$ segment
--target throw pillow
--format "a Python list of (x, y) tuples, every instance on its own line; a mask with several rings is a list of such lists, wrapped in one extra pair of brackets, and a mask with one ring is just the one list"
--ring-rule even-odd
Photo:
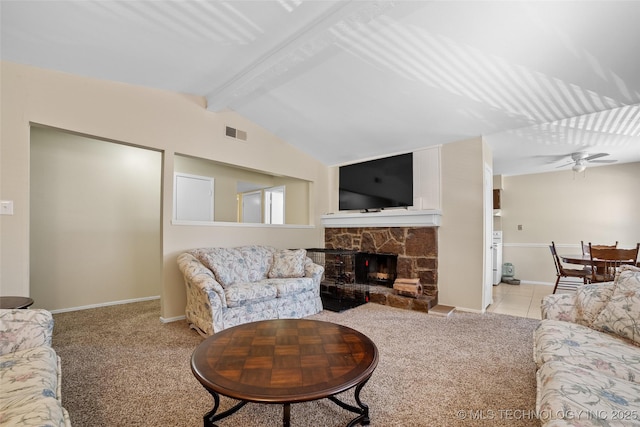
[(614, 277), (614, 281), (616, 284), (619, 279), (620, 274), (624, 271), (631, 271), (640, 272), (640, 267), (632, 266), (634, 265), (625, 264), (616, 269), (616, 273)]
[(306, 249), (298, 249), (296, 250), (276, 250), (274, 253), (273, 262), (269, 271), (268, 278), (285, 278), (304, 277), (305, 271), (304, 267), (306, 256)]
[(250, 246), (246, 246), (239, 248), (240, 251), (245, 262), (245, 266), (247, 270), (247, 282), (256, 282), (267, 278), (268, 273), (272, 265), (274, 248), (266, 246), (252, 245)]
[(640, 272), (640, 267), (632, 265), (627, 264), (619, 267), (619, 271), (620, 273), (624, 271)]
[(633, 341), (640, 344), (640, 272), (629, 270), (623, 270), (620, 274), (618, 281), (615, 286), (613, 294), (611, 298), (593, 322), (594, 327), (603, 331), (613, 333)]
[(605, 283), (601, 284), (581, 285), (576, 291), (576, 317), (575, 322), (586, 326), (591, 326), (593, 322), (610, 300), (614, 292), (615, 285), (612, 283)]
[(247, 269), (241, 252), (235, 248), (201, 248), (190, 252), (204, 265), (213, 272), (217, 281), (225, 288), (237, 282), (247, 282)]

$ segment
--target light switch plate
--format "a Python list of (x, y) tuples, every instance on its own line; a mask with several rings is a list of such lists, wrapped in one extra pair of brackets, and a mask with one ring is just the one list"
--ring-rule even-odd
[(13, 215), (13, 201), (0, 201), (0, 215)]

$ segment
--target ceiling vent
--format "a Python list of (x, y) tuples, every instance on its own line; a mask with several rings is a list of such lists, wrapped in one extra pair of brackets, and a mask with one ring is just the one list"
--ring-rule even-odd
[(226, 126), (226, 136), (244, 141), (247, 141), (247, 132), (245, 131), (239, 130), (229, 126)]

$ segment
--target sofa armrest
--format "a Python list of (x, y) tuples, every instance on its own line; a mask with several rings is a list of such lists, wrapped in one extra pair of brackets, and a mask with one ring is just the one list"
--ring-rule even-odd
[(186, 282), (188, 282), (212, 297), (216, 296), (219, 300), (215, 305), (219, 304), (223, 307), (227, 307), (226, 299), (223, 287), (216, 279), (214, 273), (192, 255), (188, 253), (184, 253), (178, 256), (177, 262)]
[(213, 272), (205, 266), (196, 258), (192, 255), (188, 253), (183, 253), (178, 256), (177, 261), (184, 278), (186, 289), (187, 304), (185, 310), (185, 315), (190, 323), (206, 335), (211, 335), (215, 332), (223, 329), (222, 318), (222, 311), (227, 308), (227, 302), (223, 287), (217, 281)]
[(313, 262), (311, 258), (306, 257), (304, 266), (305, 272), (305, 277), (311, 277), (317, 285), (319, 290), (324, 271), (324, 267), (321, 266)]
[(576, 296), (575, 292), (570, 294), (554, 294), (545, 296), (542, 300), (541, 305), (541, 313), (542, 319), (549, 319), (573, 322), (576, 322), (576, 308), (575, 310)]
[(52, 315), (49, 311), (42, 309), (0, 309), (0, 355), (2, 355), (30, 348), (41, 346), (51, 346), (54, 321)]

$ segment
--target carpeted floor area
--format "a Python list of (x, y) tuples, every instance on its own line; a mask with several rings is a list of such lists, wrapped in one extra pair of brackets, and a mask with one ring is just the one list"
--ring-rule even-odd
[[(539, 426), (535, 416), (535, 365), (532, 359), (532, 334), (538, 320), (495, 314), (477, 314), (457, 312), (447, 318), (370, 303), (342, 313), (325, 311), (312, 317), (349, 326), (369, 336), (378, 346), (380, 357), (378, 367), (361, 394), (362, 401), (370, 406), (371, 426)], [(213, 399), (192, 375), (190, 368), (190, 354), (203, 339), (183, 321), (163, 324), (159, 321), (160, 311), (158, 300), (56, 314), (53, 344), (62, 360), (63, 380), (62, 389), (64, 406), (68, 408), (73, 426), (201, 426), (203, 415), (213, 407)], [(326, 400), (291, 405), (291, 426), (345, 426), (354, 415)], [(282, 406), (249, 404), (232, 416), (217, 423), (221, 426), (282, 426)], [(235, 401), (222, 397), (221, 410), (231, 406)], [(352, 390), (339, 397), (353, 403)]]

